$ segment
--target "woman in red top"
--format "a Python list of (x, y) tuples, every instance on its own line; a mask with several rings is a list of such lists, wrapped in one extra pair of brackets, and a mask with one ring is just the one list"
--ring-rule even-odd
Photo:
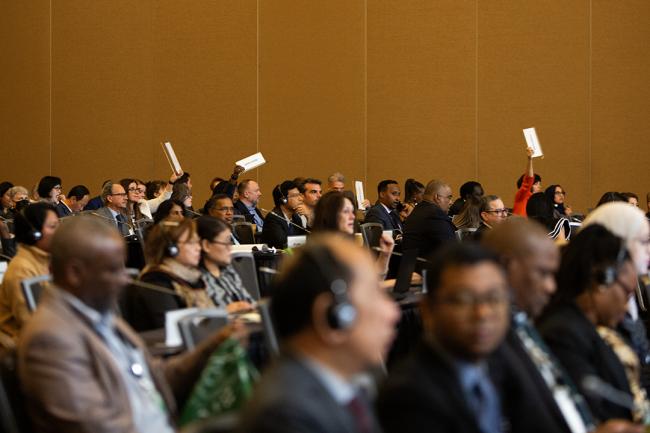
[(541, 192), (541, 177), (533, 172), (533, 148), (527, 148), (528, 163), (526, 173), (524, 174), (518, 179), (517, 184), (518, 190), (515, 196), (513, 207), (513, 214), (522, 216), (526, 216), (526, 205), (531, 195), (537, 192)]

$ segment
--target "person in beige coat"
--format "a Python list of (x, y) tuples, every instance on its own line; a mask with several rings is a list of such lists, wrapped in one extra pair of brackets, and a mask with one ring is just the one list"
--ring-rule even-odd
[(0, 289), (0, 347), (14, 348), (21, 329), (26, 321), (30, 316), (22, 290), (21, 283), (24, 279), (49, 274), (49, 263), (50, 259), (49, 248), (52, 237), (59, 223), (55, 209), (52, 205), (45, 203), (36, 203), (28, 206), (15, 216), (15, 238), (18, 244), (17, 254), (9, 264)]
[(151, 357), (140, 339), (126, 323), (112, 313), (119, 294), (128, 281), (124, 266), (125, 244), (116, 229), (94, 218), (81, 216), (63, 224), (52, 240), (52, 267), (53, 284), (24, 330), (18, 348), (18, 371), (34, 432), (153, 433), (173, 432), (177, 408), (187, 397), (209, 357), (215, 349), (233, 330), (228, 328), (209, 338), (193, 351), (162, 361)]

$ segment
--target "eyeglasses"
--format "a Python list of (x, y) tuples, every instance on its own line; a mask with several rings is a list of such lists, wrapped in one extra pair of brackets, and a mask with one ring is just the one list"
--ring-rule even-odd
[(215, 240), (208, 240), (208, 242), (212, 244), (216, 244), (226, 246), (232, 246), (232, 243), (228, 242), (224, 242)]
[(487, 210), (484, 212), (490, 213), (494, 213), (498, 215), (508, 215), (508, 210), (506, 209), (495, 209), (493, 210)]
[(127, 193), (112, 193), (109, 195), (114, 196), (127, 196)]
[(561, 195), (566, 196), (566, 192), (564, 191), (555, 191), (555, 193), (553, 194), (557, 195)]
[(145, 189), (139, 188), (129, 188), (128, 191), (129, 192), (145, 193), (146, 191)]
[(507, 293), (503, 292), (491, 292), (480, 296), (465, 292), (446, 296), (439, 299), (439, 302), (450, 305), (450, 306), (461, 309), (467, 309), (476, 307), (476, 306), (484, 304), (493, 309), (505, 306), (509, 301), (509, 297)]

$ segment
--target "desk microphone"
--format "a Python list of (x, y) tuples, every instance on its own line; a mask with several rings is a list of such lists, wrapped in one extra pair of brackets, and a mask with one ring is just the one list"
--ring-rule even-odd
[(91, 215), (104, 219), (113, 223), (121, 224), (126, 225), (130, 230), (134, 230), (133, 229), (132, 225), (125, 221), (120, 221), (115, 218), (115, 219), (107, 217), (96, 212), (90, 212)]
[(135, 286), (162, 293), (175, 296), (183, 299), (183, 297), (179, 294), (174, 291), (167, 288), (163, 286), (158, 285), (149, 283), (134, 279), (129, 279), (129, 284)]
[(10, 261), (14, 258), (9, 256), (8, 255), (2, 254), (0, 252), (0, 258), (7, 259), (5, 260)]
[(275, 269), (274, 269), (267, 267), (259, 267), (258, 270), (263, 273), (275, 275), (280, 274), (280, 272)]
[(186, 212), (190, 213), (196, 216), (200, 217), (204, 216), (204, 215), (191, 209), (187, 208), (186, 207), (185, 212)]
[(616, 388), (594, 375), (586, 375), (581, 382), (583, 388), (586, 393), (602, 399), (621, 407), (627, 408), (632, 411), (635, 410), (634, 404), (634, 400), (632, 396)]
[[(430, 261), (421, 257), (416, 257), (416, 260), (419, 261), (427, 263)], [(399, 257), (403, 256), (403, 254), (399, 252), (392, 251), (391, 254), (392, 255), (399, 256)], [(371, 247), (372, 250), (380, 252), (384, 252), (383, 251), (380, 247)]]
[(295, 223), (287, 218), (276, 213), (275, 212), (266, 210), (267, 209), (260, 208), (260, 209), (268, 214), (271, 214), (287, 223), (296, 227), (308, 234), (311, 234), (311, 231), (302, 226)]

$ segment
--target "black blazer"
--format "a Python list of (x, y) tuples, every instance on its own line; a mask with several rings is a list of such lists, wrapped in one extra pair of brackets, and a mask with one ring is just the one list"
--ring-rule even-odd
[[(330, 394), (310, 369), (293, 357), (284, 356), (266, 371), (241, 416), (238, 432), (245, 433), (357, 433), (354, 420), (350, 412), (333, 399)], [(375, 427), (372, 432), (379, 433), (379, 428)]]
[(402, 226), (398, 216), (396, 212), (392, 212), (394, 216), (395, 220), (393, 220), (381, 203), (378, 203), (369, 209), (365, 216), (364, 223), (379, 223), (383, 225), (384, 230), (402, 230)]
[(457, 239), (455, 234), (456, 228), (447, 215), (442, 209), (433, 203), (425, 201), (421, 201), (415, 208), (404, 223), (402, 249), (405, 251), (412, 249), (418, 249), (418, 256), (426, 258), (439, 247), (445, 243), (454, 241)]
[[(380, 391), (377, 403), (377, 414), (385, 433), (419, 433), (429, 431), (440, 433), (480, 433), (476, 418), (466, 402), (455, 368), (447, 356), (427, 343), (420, 343), (416, 350), (400, 365), (393, 370)], [(534, 409), (538, 403), (528, 398), (524, 391), (530, 386), (524, 372), (520, 368), (508, 347), (502, 345), (487, 359), (490, 376), (501, 398), (502, 413), (504, 420), (510, 427), (503, 431), (522, 432), (553, 432), (553, 430), (541, 430), (536, 428), (537, 414)]]
[(59, 202), (56, 207), (56, 212), (59, 218), (60, 218), (72, 215), (71, 211), (63, 202)]
[[(264, 229), (262, 233), (261, 240), (270, 247), (282, 249), (287, 248), (288, 236), (305, 235), (307, 234), (306, 230), (287, 223), (281, 209), (276, 206), (266, 217), (264, 221)], [(291, 220), (294, 224), (303, 227), (301, 219), (297, 213), (294, 213)]]
[(615, 388), (631, 395), (628, 381), (622, 364), (615, 353), (602, 339), (597, 332), (595, 327), (582, 312), (575, 303), (555, 306), (545, 314), (539, 322), (538, 329), (548, 345), (585, 398), (594, 416), (599, 420), (603, 422), (613, 418), (633, 419), (629, 410), (595, 397), (590, 396), (582, 387), (582, 380), (589, 375), (594, 375)]
[[(248, 209), (245, 204), (238, 200), (234, 202), (235, 209), (238, 214), (244, 216), (245, 220), (251, 224), (255, 224), (254, 218), (252, 213)], [(261, 220), (264, 221), (264, 218), (260, 210), (256, 206), (255, 211)], [(257, 232), (263, 231), (263, 227), (257, 227)]]

